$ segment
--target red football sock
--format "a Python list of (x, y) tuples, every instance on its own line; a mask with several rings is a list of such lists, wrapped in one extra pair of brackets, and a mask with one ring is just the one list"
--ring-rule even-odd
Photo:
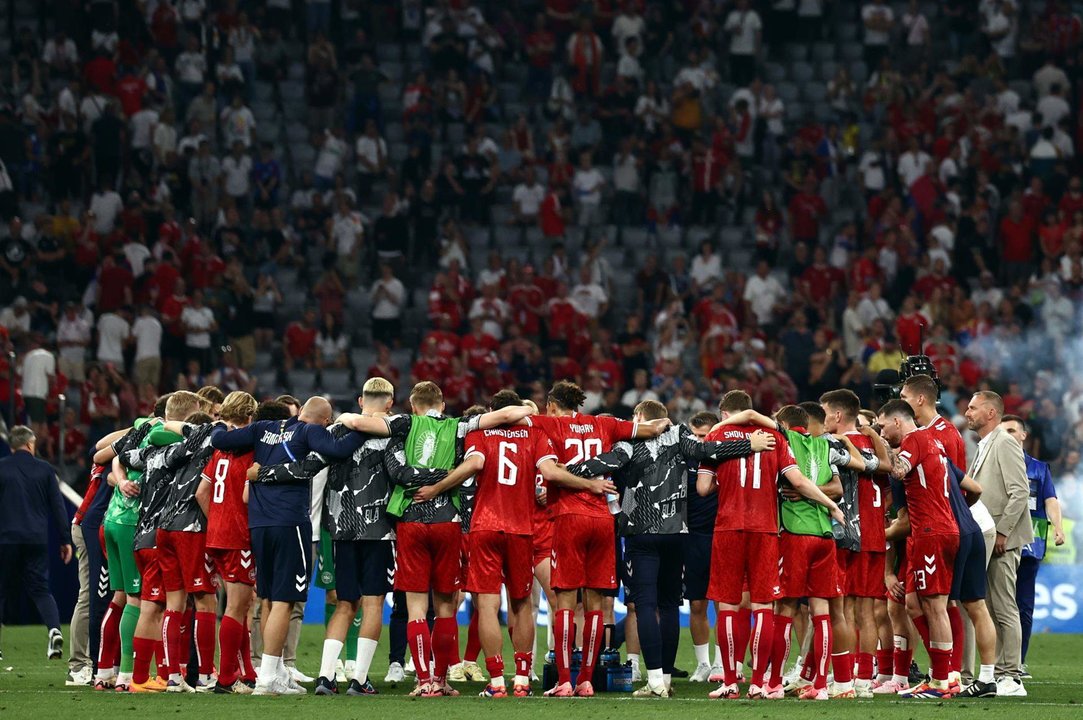
[(529, 677), (530, 673), (530, 669), (533, 661), (533, 653), (529, 652), (523, 653), (517, 652), (514, 654), (515, 674), (518, 676)]
[(470, 622), (468, 628), (467, 642), (463, 658), (465, 662), (476, 662), (479, 656), (481, 649), (478, 626), (478, 611), (475, 609), (471, 616)]
[(430, 630), (425, 619), (407, 622), (407, 637), (415, 667), (417, 681), (422, 684), (431, 682), (432, 676), (432, 639)]
[(819, 615), (812, 618), (814, 629), (814, 639), (812, 649), (812, 663), (815, 673), (814, 684), (817, 689), (822, 689), (826, 688), (828, 669), (828, 662), (831, 657), (831, 649), (833, 641), (833, 631), (829, 615)]
[(908, 678), (913, 657), (913, 649), (909, 648), (905, 650), (895, 648), (893, 656), (893, 674), (899, 677)]
[(141, 684), (146, 683), (149, 679), (149, 673), (156, 640), (137, 636), (133, 638), (133, 663), (134, 661), (132, 682), (136, 684)]
[(952, 650), (948, 649), (930, 648), (929, 653), (931, 664), (931, 674), (933, 679), (939, 681), (946, 682), (950, 671), (951, 655)]
[(102, 618), (101, 629), (101, 638), (99, 648), (98, 665), (99, 673), (116, 665), (115, 659), (119, 651), (120, 644), (119, 631), (120, 618), (124, 607), (115, 603), (110, 603)]
[(804, 659), (801, 672), (800, 677), (807, 682), (813, 682), (816, 675), (816, 665), (815, 665), (811, 653), (806, 657)]
[(460, 647), (459, 626), (456, 618), (451, 618), (455, 621), (453, 625), (453, 640), (449, 645), (450, 655), (448, 660), (449, 666), (461, 664), (463, 661), (460, 651)]
[(491, 678), (502, 678), (504, 673), (504, 663), (502, 655), (499, 654), (491, 657), (486, 655), (486, 668)]
[(918, 631), (924, 646), (928, 652), (930, 648), (930, 639), (928, 621), (924, 615), (920, 615), (920, 616), (913, 618), (913, 623)]
[(878, 675), (889, 675), (893, 674), (893, 651), (890, 649), (878, 649), (875, 654)]
[(240, 657), (243, 679), (253, 682), (256, 680), (256, 672), (252, 663), (251, 640), (250, 630), (247, 617), (244, 626), (244, 630), (241, 637), (241, 644)]
[(242, 625), (227, 615), (223, 615), (219, 630), (219, 637), (220, 657), (218, 681), (223, 687), (228, 687), (236, 682), (240, 673), (240, 657), (242, 641), (242, 635), (245, 631)]
[(180, 654), (181, 634), (182, 614), (175, 611), (167, 610), (163, 613), (162, 634), (164, 657), (162, 663), (167, 674), (180, 673)]
[(863, 680), (871, 680), (873, 672), (873, 655), (869, 653), (863, 653), (859, 652), (857, 655), (857, 678)]
[(555, 657), (558, 674), (558, 684), (570, 683), (570, 667), (572, 650), (575, 636), (574, 619), (574, 612), (569, 609), (557, 610), (554, 624), (555, 646)]
[(603, 613), (599, 610), (584, 613), (583, 658), (577, 684), (592, 681), (594, 669), (603, 643), (604, 627)]
[(774, 620), (771, 659), (771, 671), (768, 680), (768, 687), (774, 687), (781, 685), (784, 672), (784, 667), (790, 651), (790, 642), (793, 619), (780, 615), (775, 615)]
[(774, 612), (770, 609), (761, 609), (754, 611), (755, 627), (751, 629), (749, 639), (753, 665), (751, 684), (762, 687), (764, 683), (764, 676), (770, 661), (773, 644)]
[(960, 609), (957, 605), (949, 605), (947, 611), (951, 629), (952, 641), (952, 651), (950, 659), (950, 671), (960, 671), (962, 664), (964, 645), (964, 627), (963, 620)]
[(742, 608), (737, 611), (736, 630), (735, 667), (739, 675), (748, 652), (748, 646), (750, 638), (752, 621), (753, 619), (751, 610), (747, 608)]
[(854, 661), (852, 652), (844, 652), (842, 653), (832, 654), (832, 666), (834, 674), (834, 681), (837, 683), (848, 683), (853, 681), (853, 671)]
[(212, 612), (196, 612), (195, 617), (195, 629), (197, 656), (200, 674), (209, 675), (214, 672), (215, 642), (215, 627), (216, 615)]
[(434, 679), (444, 679), (457, 641), (457, 623), (455, 617), (438, 618), (434, 621), (431, 640), (434, 658), (433, 675)]
[(716, 623), (718, 638), (718, 645), (721, 649), (723, 663), (724, 681), (725, 685), (732, 685), (737, 683), (737, 638), (739, 631), (739, 614), (735, 611), (719, 611), (717, 614)]
[(160, 639), (155, 640), (155, 656), (157, 664), (156, 670), (158, 677), (164, 680), (168, 680), (168, 670), (165, 665), (164, 656), (165, 658), (164, 642)]
[(177, 657), (179, 664), (179, 671), (182, 675), (186, 674), (190, 659), (191, 639), (193, 627), (193, 611), (189, 609), (181, 613), (181, 620), (179, 624), (180, 634), (180, 643), (178, 647)]

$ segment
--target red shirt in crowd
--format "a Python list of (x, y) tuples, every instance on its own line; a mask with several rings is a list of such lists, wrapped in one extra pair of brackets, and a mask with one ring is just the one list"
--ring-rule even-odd
[(818, 237), (820, 219), (827, 215), (827, 208), (822, 198), (817, 194), (804, 191), (793, 196), (789, 204), (789, 209), (791, 217), (791, 233), (794, 239), (800, 241), (816, 241)]
[(895, 331), (900, 347), (905, 354), (919, 354), (921, 350), (921, 339), (922, 328), (928, 328), (929, 322), (920, 312), (915, 312), (908, 314), (900, 314), (895, 323)]
[(1014, 221), (1009, 215), (1000, 220), (1000, 233), (1002, 245), (1002, 259), (1006, 262), (1028, 263), (1033, 259), (1033, 242), (1034, 228), (1032, 220), (1025, 216), (1018, 221)]
[(290, 357), (302, 359), (313, 357), (317, 333), (316, 327), (307, 327), (299, 322), (292, 322), (285, 331), (285, 345)]

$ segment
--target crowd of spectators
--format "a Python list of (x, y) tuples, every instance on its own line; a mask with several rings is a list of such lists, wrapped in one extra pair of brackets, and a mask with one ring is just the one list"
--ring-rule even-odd
[[(450, 411), (459, 411), (499, 388), (514, 384), (540, 399), (549, 381), (569, 376), (584, 384), (589, 410), (622, 414), (643, 398), (661, 399), (684, 420), (732, 386), (748, 389), (762, 409), (847, 386), (871, 403), (879, 374), (923, 348), (939, 370), (949, 413), (978, 388), (992, 387), (1033, 424), (1031, 452), (1073, 474), (1083, 447), (1083, 382), (1077, 381), (1078, 302), (1083, 294), (1083, 195), (1080, 160), (1080, 17), (1067, 0), (949, 0), (940, 3), (810, 0), (667, 2), (652, 0), (369, 1), (99, 0), (58, 4), (51, 16), (14, 28), (2, 78), (5, 105), (0, 112), (0, 339), (18, 354), (15, 368), (0, 357), (0, 408), (17, 392), (17, 413), (54, 429), (65, 392), (71, 432), (40, 449), (55, 460), (143, 410), (163, 387), (255, 388), (258, 357), (273, 352), (280, 385), (298, 371), (382, 373), (399, 386), (429, 378), (443, 386)], [(372, 368), (353, 366), (357, 347), (372, 348)]]

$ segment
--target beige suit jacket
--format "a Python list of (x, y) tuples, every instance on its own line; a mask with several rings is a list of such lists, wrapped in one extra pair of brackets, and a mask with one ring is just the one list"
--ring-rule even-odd
[(1015, 549), (1033, 541), (1033, 531), (1028, 509), (1029, 488), (1023, 451), (1021, 445), (999, 426), (986, 437), (984, 451), (980, 451), (974, 466), (969, 473), (983, 488), (981, 499), (993, 517), (997, 533), (1007, 537), (1007, 549)]

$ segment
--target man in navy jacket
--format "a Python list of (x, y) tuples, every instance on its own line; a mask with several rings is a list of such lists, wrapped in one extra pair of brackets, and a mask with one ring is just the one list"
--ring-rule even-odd
[(35, 457), (36, 436), (27, 426), (14, 426), (9, 435), (12, 455), (0, 461), (0, 619), (3, 615), (5, 596), (24, 590), (30, 595), (44, 624), (49, 628), (47, 658), (56, 660), (62, 656), (63, 643), (57, 606), (49, 590), (47, 550), (50, 514), (61, 537), (60, 553), (64, 563), (70, 562), (73, 553), (69, 520), (59, 490), (59, 480), (49, 464)]

